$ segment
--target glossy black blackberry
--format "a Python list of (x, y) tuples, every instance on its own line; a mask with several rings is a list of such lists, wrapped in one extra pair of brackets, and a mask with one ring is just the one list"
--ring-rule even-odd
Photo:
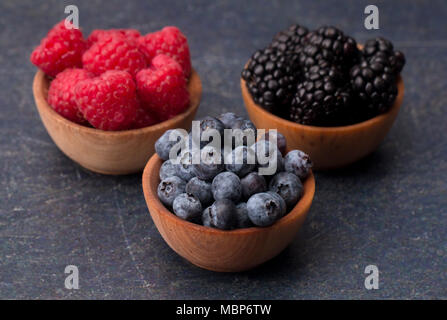
[(277, 49), (282, 52), (295, 52), (295, 53), (300, 51), (304, 42), (305, 36), (308, 34), (309, 30), (305, 27), (296, 24), (289, 27), (289, 28), (278, 33), (273, 39), (270, 45), (271, 48)]
[(273, 48), (268, 48), (256, 51), (251, 58), (247, 66), (242, 72), (242, 77), (246, 82), (247, 87), (254, 101), (258, 104), (273, 112), (278, 111), (290, 104), (300, 74), (297, 54), (289, 53), (285, 53)]
[(323, 26), (314, 31), (309, 33), (306, 37), (306, 43), (315, 46), (319, 48), (319, 53), (323, 59), (339, 66), (345, 71), (351, 69), (349, 68), (358, 62), (359, 52), (356, 41), (352, 38), (346, 35), (340, 30), (331, 26)]
[(351, 85), (354, 96), (357, 101), (355, 104), (356, 108), (352, 113), (363, 118), (358, 120), (364, 120), (370, 118), (387, 111), (394, 102), (397, 95), (397, 86), (396, 77), (390, 64), (389, 60), (385, 57), (379, 55), (373, 57), (369, 60), (365, 59), (359, 64), (353, 67), (350, 72), (351, 80)]
[(393, 73), (396, 75), (401, 72), (406, 62), (404, 54), (400, 51), (394, 51), (393, 45), (390, 41), (386, 39), (381, 37), (376, 37), (378, 38), (368, 40), (365, 44), (363, 51), (363, 55), (366, 59), (370, 60), (371, 58), (379, 56), (388, 60)]
[(289, 112), (289, 119), (301, 124), (319, 126), (329, 126), (340, 125), (345, 122), (345, 114), (349, 111), (351, 100), (351, 92), (349, 82), (346, 82), (343, 72), (338, 68), (334, 66), (322, 64), (323, 65), (315, 65), (311, 67), (306, 71), (304, 81), (298, 84), (297, 88), (297, 92), (293, 98)]

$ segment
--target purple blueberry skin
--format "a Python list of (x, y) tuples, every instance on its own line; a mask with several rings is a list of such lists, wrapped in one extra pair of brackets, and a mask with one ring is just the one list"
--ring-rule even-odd
[(243, 202), (240, 202), (236, 207), (236, 221), (237, 219), (236, 227), (239, 228), (249, 228), (254, 226), (250, 219), (248, 215), (247, 203)]
[(257, 193), (264, 192), (267, 190), (267, 185), (264, 177), (255, 172), (252, 172), (247, 175), (241, 179), (242, 193), (242, 198), (246, 200), (250, 198), (252, 195)]
[(284, 200), (289, 211), (294, 207), (301, 197), (303, 190), (303, 186), (299, 178), (295, 174), (288, 172), (280, 172), (273, 177), (269, 184), (269, 190), (278, 193)]
[(273, 134), (273, 131), (269, 131), (264, 134), (261, 139), (262, 140), (270, 141), (270, 135), (272, 139), (272, 140), (277, 142), (276, 143), (278, 148), (283, 155), (286, 153), (287, 142), (285, 137), (280, 132), (276, 131), (276, 134)]
[[(226, 158), (226, 163), (225, 167), (227, 171), (230, 171), (236, 174), (240, 177), (243, 177), (254, 170), (256, 166), (255, 162), (250, 164), (248, 162), (248, 152), (254, 152), (245, 146), (239, 146), (230, 153), (232, 154), (228, 154)], [(239, 159), (239, 155), (242, 155), (243, 159)], [(254, 153), (253, 155), (253, 160), (255, 160)]]
[(180, 141), (181, 141), (181, 137), (178, 137), (176, 141), (170, 141), (169, 139), (171, 132), (175, 131), (177, 129), (170, 129), (172, 130), (167, 130), (155, 143), (155, 150), (159, 157), (164, 160), (168, 160), (169, 158), (169, 154), (172, 147)]
[(215, 177), (212, 182), (212, 190), (213, 196), (215, 200), (228, 199), (236, 203), (238, 202), (241, 197), (242, 190), (240, 178), (235, 174), (231, 172), (222, 172)]
[[(216, 163), (216, 164), (211, 161), (207, 162), (203, 162), (202, 157), (199, 164), (193, 164), (193, 171), (194, 175), (201, 179), (201, 180), (210, 181), (218, 174), (223, 171), (225, 167), (224, 162), (222, 158), (222, 154), (220, 152), (221, 160), (220, 158), (220, 163)], [(214, 148), (210, 147), (206, 147), (201, 151), (206, 152), (205, 150), (209, 150), (209, 154), (211, 158), (215, 152), (217, 152)]]
[(272, 225), (276, 221), (283, 216), (281, 203), (278, 198), (270, 193), (258, 193), (252, 196), (251, 196), (247, 203), (248, 214), (250, 219), (254, 225), (262, 227), (266, 227)]
[(176, 166), (176, 175), (186, 181), (188, 181), (194, 177), (195, 177), (195, 175), (192, 164), (192, 155), (190, 151), (183, 151), (183, 153), (179, 156), (180, 158), (180, 162), (181, 163)]
[[(255, 126), (250, 120), (245, 120), (247, 119), (240, 118), (234, 122), (231, 129), (239, 129), (243, 131), (246, 130), (252, 130), (254, 134), (254, 141), (256, 141), (257, 134), (257, 130)], [(242, 143), (242, 145), (247, 145), (248, 143), (247, 139), (248, 138), (244, 137)], [(235, 141), (233, 141), (233, 146), (235, 145)]]
[(213, 202), (213, 197), (211, 187), (211, 183), (207, 182), (196, 177), (193, 177), (186, 185), (186, 189), (185, 187), (186, 192), (192, 194), (198, 198), (203, 206), (207, 206)]
[(280, 203), (281, 213), (281, 217), (285, 216), (287, 213), (287, 208), (286, 204), (284, 200), (278, 193), (271, 191), (267, 191), (266, 193), (270, 194), (274, 197), (277, 198), (279, 203)]
[(173, 164), (171, 160), (167, 160), (165, 161), (164, 161), (161, 167), (159, 172), (160, 180), (162, 180), (172, 176), (176, 176), (177, 175), (177, 171), (176, 164)]
[(275, 174), (284, 170), (284, 160), (280, 151), (276, 146), (272, 145), (270, 145), (270, 142), (266, 140), (260, 140), (251, 146), (252, 150), (256, 153), (256, 161), (258, 165), (258, 167), (265, 168), (269, 166), (270, 162), (265, 164), (259, 163), (260, 161), (260, 157), (259, 159), (258, 154), (264, 154), (265, 157), (268, 157), (270, 154), (272, 158), (273, 156), (274, 155), (270, 152), (276, 153), (276, 157), (269, 161), (275, 161), (276, 163), (276, 171), (273, 173)]
[(168, 207), (172, 207), (173, 202), (176, 197), (180, 194), (185, 192), (186, 182), (180, 178), (176, 176), (171, 176), (161, 181), (158, 186), (157, 193), (160, 200), (164, 205)]
[(176, 215), (181, 218), (188, 221), (192, 221), (197, 219), (201, 215), (202, 211), (202, 207), (200, 202), (198, 198), (191, 194), (185, 193), (181, 193), (174, 199), (173, 204), (173, 210)]
[[(207, 116), (201, 120), (200, 121), (200, 136), (202, 139), (202, 134), (206, 132), (207, 130), (214, 129), (218, 131), (220, 135), (221, 139), (221, 146), (224, 138), (224, 131), (225, 127), (223, 123), (219, 120), (216, 118), (209, 116)], [(212, 141), (212, 139), (210, 136), (209, 141), (203, 141), (201, 140), (200, 144), (201, 148), (202, 148)]]
[(312, 167), (312, 162), (307, 154), (299, 150), (291, 150), (284, 158), (284, 167), (285, 171), (290, 172), (298, 176), (301, 180), (305, 180), (309, 174), (309, 172)]
[(236, 213), (236, 208), (234, 204), (231, 200), (225, 199), (220, 200), (216, 200), (213, 205), (204, 210), (202, 214), (202, 222), (204, 226), (211, 227), (223, 230), (228, 230), (232, 229), (236, 226), (237, 222)]
[(235, 121), (242, 119), (242, 118), (231, 112), (227, 112), (220, 115), (216, 118), (219, 120), (223, 123), (225, 128), (227, 129), (231, 129)]

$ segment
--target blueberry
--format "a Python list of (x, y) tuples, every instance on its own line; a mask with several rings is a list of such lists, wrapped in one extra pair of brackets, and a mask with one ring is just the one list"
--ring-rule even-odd
[(226, 166), (225, 164), (226, 170), (230, 171), (236, 174), (240, 177), (244, 176), (255, 169), (256, 166), (255, 161), (255, 155), (253, 150), (244, 146), (239, 146), (226, 156), (225, 160)]
[(215, 177), (212, 182), (212, 190), (213, 196), (215, 200), (228, 199), (234, 202), (236, 202), (240, 199), (242, 190), (240, 178), (235, 174), (231, 172), (222, 172)]
[(200, 201), (203, 206), (205, 206), (211, 204), (213, 200), (213, 197), (211, 188), (211, 184), (196, 177), (193, 177), (186, 185), (186, 189), (185, 187), (186, 192), (195, 195)]
[[(239, 129), (243, 131), (251, 132), (253, 136), (253, 141), (250, 141), (245, 135), (242, 140), (242, 145), (251, 146), (256, 140), (257, 135), (257, 131), (255, 125), (249, 120), (247, 120), (242, 118), (237, 120), (233, 123), (232, 129)], [(236, 144), (233, 140), (233, 146), (237, 146), (239, 144)]]
[(223, 123), (219, 120), (218, 119), (213, 117), (208, 116), (200, 120), (200, 128), (201, 140), (200, 144), (202, 148), (212, 141), (211, 136), (207, 137), (203, 137), (208, 141), (202, 141), (202, 137), (205, 135), (210, 133), (212, 129), (216, 130), (219, 135), (220, 141), (220, 145), (222, 145), (222, 143), (224, 136), (224, 131), (225, 127)]
[(283, 215), (282, 210), (282, 206), (280, 200), (271, 193), (258, 193), (252, 196), (251, 196), (247, 203), (248, 214), (251, 221), (257, 226), (265, 227), (271, 225)]
[(174, 199), (173, 204), (173, 210), (176, 215), (181, 218), (185, 220), (192, 221), (196, 219), (201, 215), (202, 211), (202, 207), (200, 202), (198, 198), (191, 194), (185, 193), (181, 193)]
[(176, 176), (171, 176), (161, 181), (158, 186), (157, 193), (159, 198), (164, 205), (171, 207), (174, 200), (178, 195), (185, 192), (186, 182), (180, 178)]
[(262, 173), (260, 170), (259, 172), (264, 175), (269, 175), (271, 176), (275, 174), (284, 170), (284, 160), (281, 153), (275, 144), (270, 144), (270, 142), (265, 140), (260, 140), (250, 147), (255, 152), (256, 156), (256, 162), (260, 168), (265, 168)]
[(267, 190), (267, 185), (264, 177), (255, 172), (251, 172), (243, 178), (241, 180), (242, 191), (242, 195), (243, 199), (247, 199), (251, 197), (252, 195), (257, 193), (264, 192)]
[(193, 164), (193, 172), (199, 179), (207, 181), (211, 181), (215, 176), (223, 170), (225, 166), (222, 159), (222, 153), (214, 148), (209, 146), (205, 146), (201, 151), (201, 158), (199, 164)]
[(236, 120), (242, 119), (242, 118), (231, 112), (226, 112), (228, 113), (224, 113), (217, 117), (217, 119), (221, 121), (226, 129), (231, 129), (233, 125)]
[[(182, 140), (186, 138), (185, 132), (181, 130), (173, 129), (166, 131), (155, 143), (155, 150), (159, 157), (164, 160), (168, 160), (170, 151), (173, 146)], [(177, 136), (177, 139), (173, 141), (170, 141), (170, 138), (172, 132), (173, 136)]]
[(269, 190), (278, 193), (284, 200), (286, 204), (288, 210), (291, 210), (296, 204), (301, 197), (303, 190), (303, 186), (299, 178), (295, 174), (288, 172), (280, 172), (273, 177), (269, 184)]
[(274, 197), (277, 198), (279, 203), (280, 203), (281, 213), (281, 217), (283, 217), (287, 212), (287, 208), (286, 204), (284, 200), (278, 193), (271, 191), (267, 191), (266, 193), (270, 194)]
[(279, 132), (277, 130), (275, 134), (274, 132), (276, 131), (269, 131), (262, 136), (261, 140), (271, 141), (269, 140), (271, 139), (276, 142), (278, 148), (282, 154), (285, 154), (287, 145), (286, 138)]
[(299, 150), (291, 150), (284, 158), (284, 165), (285, 171), (290, 172), (296, 175), (302, 180), (306, 179), (312, 166), (312, 162), (307, 154)]
[(202, 222), (204, 226), (216, 228), (224, 230), (228, 230), (234, 228), (237, 222), (236, 215), (236, 208), (233, 202), (227, 199), (220, 200), (216, 200), (213, 205), (204, 210), (202, 214)]
[(176, 176), (177, 174), (177, 170), (176, 166), (179, 166), (175, 164), (169, 159), (169, 160), (164, 161), (161, 167), (160, 166), (159, 175), (161, 180), (165, 179), (172, 176)]
[(192, 154), (190, 151), (184, 150), (180, 155), (178, 159), (179, 163), (176, 167), (176, 175), (186, 181), (188, 181), (194, 177), (195, 175), (193, 168), (192, 161)]
[(253, 224), (250, 219), (248, 215), (247, 203), (244, 202), (240, 203), (236, 206), (236, 221), (237, 219), (236, 227), (239, 228), (246, 228), (253, 227)]

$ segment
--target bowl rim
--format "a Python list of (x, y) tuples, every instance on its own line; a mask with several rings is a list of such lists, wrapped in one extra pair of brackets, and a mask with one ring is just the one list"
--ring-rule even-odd
[(157, 180), (155, 181), (160, 181), (159, 174), (159, 170), (154, 170), (154, 167), (158, 166), (160, 167), (163, 161), (156, 153), (147, 162), (142, 175), (142, 185), (147, 207), (150, 214), (157, 214), (151, 212), (151, 206), (156, 212), (161, 212), (160, 218), (181, 224), (185, 228), (190, 228), (205, 233), (223, 236), (230, 235), (248, 235), (262, 233), (274, 229), (281, 228), (292, 221), (297, 219), (303, 215), (306, 215), (313, 201), (315, 190), (315, 178), (311, 169), (309, 175), (303, 183), (303, 194), (301, 198), (292, 210), (280, 219), (270, 226), (266, 227), (257, 227), (243, 228), (231, 230), (222, 230), (214, 228), (202, 226), (182, 219), (177, 216), (162, 204), (155, 191), (157, 187), (151, 186), (150, 182), (152, 177), (156, 174)]
[(392, 106), (387, 111), (372, 118), (364, 121), (349, 125), (328, 127), (305, 125), (294, 122), (280, 117), (272, 113), (255, 103), (246, 85), (246, 82), (241, 76), (240, 81), (242, 95), (247, 97), (251, 103), (249, 108), (248, 104), (245, 104), (246, 109), (250, 108), (252, 104), (256, 111), (266, 116), (273, 118), (282, 125), (289, 126), (294, 126), (303, 130), (318, 132), (324, 132), (329, 133), (349, 131), (371, 126), (382, 121), (395, 112), (399, 110), (403, 99), (404, 91), (404, 83), (400, 73), (397, 79), (397, 83), (398, 93)]
[(174, 125), (177, 121), (186, 117), (197, 109), (200, 103), (202, 92), (202, 88), (200, 76), (198, 74), (195, 69), (191, 69), (191, 73), (188, 82), (188, 92), (192, 93), (191, 89), (196, 86), (201, 89), (196, 93), (198, 94), (197, 103), (193, 103), (194, 99), (190, 99), (190, 105), (186, 110), (170, 119), (163, 121), (153, 125), (141, 128), (116, 131), (108, 131), (81, 125), (65, 118), (59, 114), (48, 104), (44, 86), (45, 81), (50, 81), (44, 72), (39, 69), (35, 74), (33, 81), (33, 93), (37, 108), (46, 108), (49, 114), (57, 121), (76, 130), (86, 132), (100, 136), (105, 136), (109, 137), (114, 136), (119, 136), (134, 135), (146, 133), (159, 130), (163, 130), (163, 128)]

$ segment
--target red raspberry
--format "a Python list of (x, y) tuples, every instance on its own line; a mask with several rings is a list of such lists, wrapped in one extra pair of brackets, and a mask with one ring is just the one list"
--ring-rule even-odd
[(144, 56), (138, 49), (135, 43), (127, 41), (123, 35), (116, 34), (108, 37), (99, 37), (97, 41), (83, 54), (82, 61), (85, 69), (99, 75), (108, 70), (120, 70), (129, 72), (133, 77), (140, 70), (145, 68), (146, 64)]
[(87, 71), (80, 69), (66, 69), (58, 74), (55, 79), (51, 82), (48, 93), (48, 102), (57, 113), (66, 118), (76, 123), (83, 124), (88, 123), (78, 108), (75, 99), (75, 94), (74, 89), (78, 82), (91, 78), (93, 75)]
[(150, 112), (156, 113), (161, 120), (165, 120), (171, 118), (187, 109), (189, 105), (189, 93), (187, 89), (187, 85), (180, 66), (175, 60), (165, 55), (158, 55), (152, 61), (152, 67), (141, 70), (136, 76), (137, 87), (139, 96), (142, 101), (142, 106)]
[(149, 126), (151, 126), (155, 124), (160, 122), (156, 114), (145, 110), (145, 109), (141, 107), (139, 108), (138, 108), (135, 120), (132, 126), (133, 129), (143, 128)]
[(170, 26), (164, 28), (160, 31), (148, 34), (139, 38), (139, 48), (144, 54), (149, 65), (154, 57), (160, 54), (165, 54), (176, 60), (181, 66), (184, 72), (185, 77), (189, 77), (191, 70), (191, 61), (189, 48), (186, 37), (182, 33), (177, 27)]
[(66, 29), (65, 24), (65, 20), (63, 20), (50, 30), (45, 38), (43, 38), (39, 46), (35, 48), (30, 57), (31, 62), (45, 72), (48, 76), (55, 77), (60, 72), (67, 68), (82, 67), (82, 55), (86, 48), (86, 42), (83, 38), (82, 32), (78, 29)]
[(104, 73), (98, 77), (79, 82), (75, 88), (76, 101), (79, 109), (87, 120), (96, 128), (104, 130), (119, 130), (128, 129), (134, 121), (139, 104), (136, 94), (136, 87), (131, 75), (128, 72), (112, 70)]
[(98, 30), (93, 30), (87, 40), (88, 46), (89, 47), (100, 39), (104, 37), (106, 37), (116, 35), (121, 35), (125, 37), (127, 41), (133, 42), (135, 44), (139, 37), (141, 36), (139, 31), (134, 29), (111, 29), (107, 30), (97, 29)]

